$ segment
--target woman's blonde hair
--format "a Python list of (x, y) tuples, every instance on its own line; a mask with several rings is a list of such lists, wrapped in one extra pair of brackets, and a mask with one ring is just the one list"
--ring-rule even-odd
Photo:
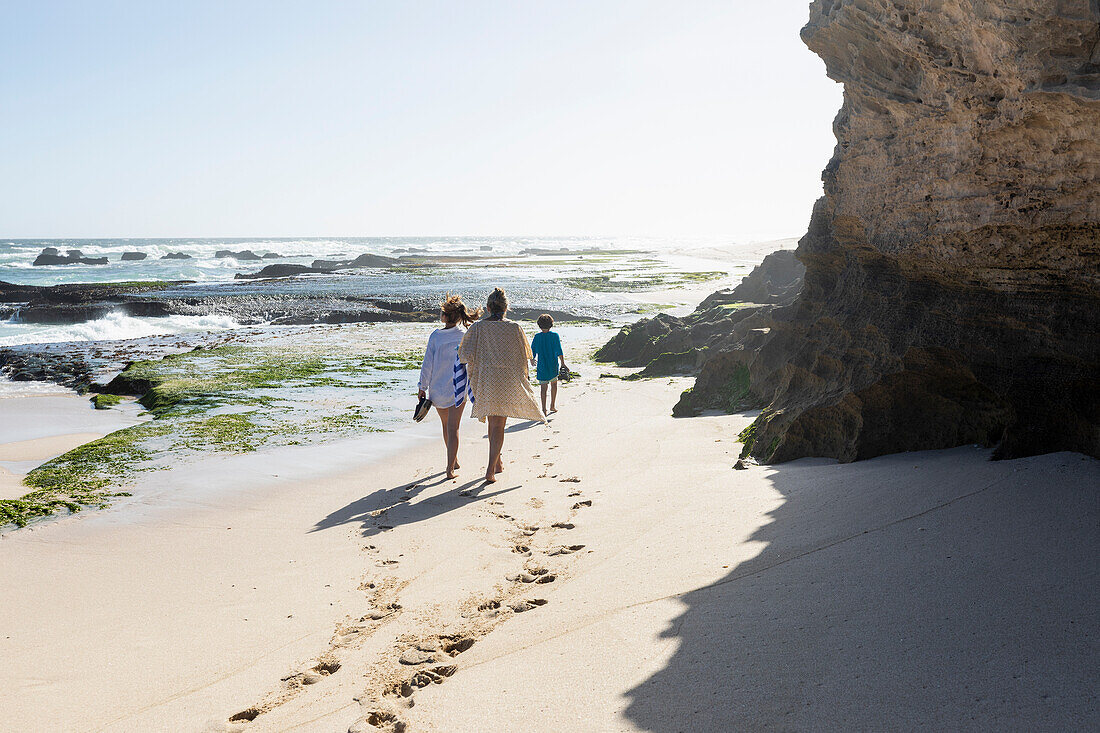
[(444, 320), (449, 325), (461, 323), (467, 327), (481, 316), (481, 309), (470, 312), (460, 296), (456, 295), (448, 294), (446, 298), (440, 305)]
[(494, 315), (501, 315), (505, 313), (508, 307), (508, 299), (504, 290), (498, 287), (494, 289), (492, 293), (488, 296), (486, 306), (489, 312)]

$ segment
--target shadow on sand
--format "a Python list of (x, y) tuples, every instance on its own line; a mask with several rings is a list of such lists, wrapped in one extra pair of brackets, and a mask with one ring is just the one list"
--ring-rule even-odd
[(521, 488), (517, 485), (506, 489), (496, 489), (496, 484), (488, 484), (481, 478), (456, 485), (450, 490), (415, 503), (411, 501), (424, 491), (448, 482), (443, 473), (439, 472), (425, 478), (388, 489), (380, 489), (333, 512), (316, 524), (310, 532), (315, 532), (349, 524), (359, 523), (363, 537), (370, 537), (397, 527), (423, 521), (466, 505), (471, 501), (488, 499)]
[(832, 730), (1083, 730), (1100, 728), (1100, 616), (1100, 462), (1073, 453), (991, 463), (985, 451), (965, 448), (931, 453), (890, 456), (844, 466), (804, 460), (765, 470), (785, 501), (751, 539), (767, 544), (758, 556), (735, 567), (724, 579), (678, 597), (687, 607), (662, 635), (680, 642), (667, 665), (630, 691), (627, 717), (641, 729), (655, 731)]

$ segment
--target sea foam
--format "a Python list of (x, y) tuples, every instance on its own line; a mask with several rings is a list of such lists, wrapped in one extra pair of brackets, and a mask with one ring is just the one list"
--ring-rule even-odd
[(113, 312), (102, 318), (75, 324), (57, 325), (24, 324), (8, 321), (0, 323), (0, 346), (6, 346), (41, 343), (58, 343), (132, 339), (153, 336), (236, 329), (241, 325), (233, 317), (218, 315), (184, 316), (179, 315), (155, 318), (129, 316), (119, 312)]

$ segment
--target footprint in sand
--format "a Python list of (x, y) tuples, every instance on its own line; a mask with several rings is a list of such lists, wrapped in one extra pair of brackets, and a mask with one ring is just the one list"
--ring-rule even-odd
[(530, 547), (525, 545), (516, 545), (512, 548), (512, 552), (518, 554), (526, 556), (530, 556), (531, 552)]
[(573, 476), (563, 478), (559, 479), (559, 482), (572, 483), (578, 483), (582, 480), (579, 477)]
[(527, 571), (506, 576), (506, 580), (511, 582), (534, 583), (549, 583), (555, 581), (557, 577), (544, 568), (535, 568)]
[(383, 560), (380, 560), (375, 563), (377, 567), (389, 566), (398, 564), (399, 561), (392, 559), (387, 559)]
[(588, 507), (592, 506), (592, 500), (584, 500), (573, 504), (572, 509), (576, 510), (581, 508)]
[(551, 556), (571, 554), (584, 548), (586, 545), (571, 545), (569, 546), (561, 546), (548, 553)]
[(568, 522), (556, 522), (551, 525), (553, 528), (570, 530), (575, 528), (575, 524)]
[(380, 620), (391, 616), (403, 607), (397, 603), (391, 603), (383, 607), (371, 610), (360, 619), (360, 621)]
[(367, 713), (349, 727), (348, 733), (376, 733), (381, 730), (390, 731), (394, 733), (405, 733), (407, 726), (405, 722), (399, 719), (397, 715), (391, 712), (383, 710), (374, 710)]
[(341, 666), (338, 662), (331, 660), (319, 662), (310, 669), (306, 671), (287, 677), (283, 681), (294, 684), (299, 683), (303, 685), (310, 685), (315, 684), (323, 679), (339, 670)]
[(509, 606), (515, 613), (521, 613), (546, 604), (547, 600), (538, 598), (520, 601)]
[(582, 492), (578, 490), (579, 491), (574, 491), (569, 493), (567, 496), (570, 497), (575, 497), (579, 496), (583, 493)]

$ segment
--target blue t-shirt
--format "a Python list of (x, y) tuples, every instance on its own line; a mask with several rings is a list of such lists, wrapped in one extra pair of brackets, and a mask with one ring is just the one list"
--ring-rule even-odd
[(532, 351), (537, 359), (536, 378), (540, 381), (548, 381), (556, 378), (558, 374), (558, 357), (563, 354), (560, 338), (558, 334), (552, 331), (540, 332), (533, 337), (531, 344)]

